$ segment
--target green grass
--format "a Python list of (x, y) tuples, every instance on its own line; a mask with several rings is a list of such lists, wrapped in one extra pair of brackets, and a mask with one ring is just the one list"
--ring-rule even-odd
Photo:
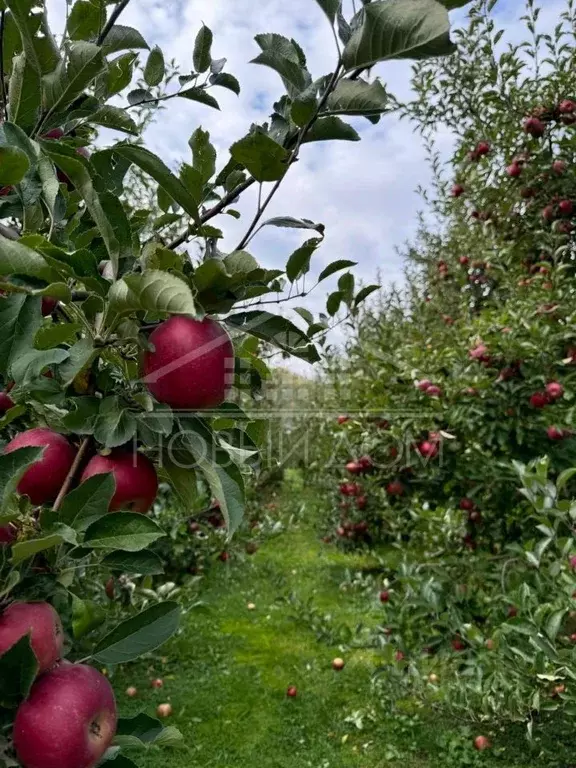
[[(412, 703), (402, 715), (375, 697), (371, 680), (379, 661), (376, 651), (345, 651), (330, 642), (330, 630), (356, 626), (360, 617), (368, 623), (377, 623), (377, 605), (366, 617), (366, 598), (357, 592), (340, 590), (347, 570), (362, 571), (375, 565), (368, 554), (347, 555), (318, 541), (316, 500), (307, 498), (303, 510), (281, 535), (268, 540), (253, 557), (215, 566), (201, 584), (199, 595), (203, 605), (190, 608), (184, 617), (182, 633), (160, 651), (164, 656), (125, 668), (114, 680), (118, 690), (134, 684), (139, 690), (139, 698), (120, 700), (121, 714), (154, 713), (158, 703), (170, 701), (175, 711), (169, 722), (183, 731), (186, 747), (175, 750), (156, 750), (132, 756), (144, 768), (325, 768), (456, 768), (467, 765), (506, 768), (514, 766), (567, 766), (574, 742), (571, 726), (541, 729), (531, 748), (526, 741), (524, 726), (490, 733), (495, 749), (479, 755), (472, 747), (472, 738), (486, 729), (440, 719), (431, 712), (420, 710)], [(295, 508), (293, 489), (289, 489), (279, 512), (286, 522)], [(331, 669), (333, 657), (344, 656), (347, 668), (339, 674)], [(161, 676), (166, 684), (161, 692), (150, 689), (150, 679)], [(297, 699), (286, 698), (288, 685), (298, 686)], [(255, 603), (256, 610), (248, 611), (247, 603)], [(191, 592), (191, 605), (199, 596)]]

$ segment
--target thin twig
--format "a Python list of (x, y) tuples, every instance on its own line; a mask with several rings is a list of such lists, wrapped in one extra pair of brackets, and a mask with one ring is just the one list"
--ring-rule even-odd
[(4, 66), (4, 43), (5, 21), (5, 11), (3, 10), (0, 14), (0, 84), (3, 107), (4, 117), (6, 121), (8, 120), (7, 99)]
[(103, 30), (99, 36), (97, 40), (97, 45), (101, 46), (110, 32), (112, 28), (122, 13), (129, 4), (130, 0), (121, 0), (112, 13), (108, 21)]
[(56, 499), (52, 508), (54, 512), (58, 511), (77, 473), (91, 440), (91, 437), (85, 437), (82, 442), (79, 448), (74, 461)]
[(236, 250), (242, 250), (246, 245), (265, 211), (283, 182), (289, 169), (296, 162), (302, 144), (308, 132), (318, 119), (320, 114), (337, 82), (340, 75), (341, 65), (340, 59), (338, 64), (321, 99), (320, 100), (313, 116), (300, 131), (296, 144), (286, 164), (286, 170), (280, 179), (277, 180), (268, 196), (258, 210), (252, 222), (244, 236), (236, 248)]

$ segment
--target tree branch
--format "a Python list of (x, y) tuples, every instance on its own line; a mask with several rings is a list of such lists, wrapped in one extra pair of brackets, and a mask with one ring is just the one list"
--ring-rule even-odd
[(58, 511), (77, 473), (91, 440), (91, 437), (85, 437), (82, 442), (79, 448), (74, 461), (56, 499), (52, 508), (54, 512)]
[(130, 0), (121, 0), (112, 13), (107, 23), (99, 36), (97, 40), (97, 45), (101, 46), (110, 32), (112, 28), (122, 13), (129, 4)]
[(4, 66), (4, 43), (5, 21), (5, 11), (3, 10), (0, 14), (0, 85), (2, 102), (4, 117), (6, 121), (8, 120), (7, 99)]

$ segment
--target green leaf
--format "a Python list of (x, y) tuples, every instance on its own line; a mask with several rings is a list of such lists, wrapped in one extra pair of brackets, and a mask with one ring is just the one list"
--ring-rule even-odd
[(105, 15), (104, 4), (99, 0), (76, 0), (68, 16), (67, 31), (71, 40), (85, 40), (96, 39), (106, 20)]
[(91, 601), (81, 599), (75, 595), (72, 595), (72, 628), (74, 640), (78, 640), (88, 634), (102, 625), (106, 618), (106, 613), (102, 607)]
[(144, 744), (154, 743), (163, 730), (163, 726), (160, 721), (151, 717), (144, 713), (140, 713), (132, 718), (123, 718), (119, 719), (116, 735), (118, 737), (128, 737), (136, 739)]
[(19, 184), (27, 173), (30, 167), (30, 162), (26, 154), (21, 150), (16, 147), (6, 146), (0, 146), (0, 185), (5, 186), (10, 186)]
[(237, 95), (239, 95), (241, 90), (240, 84), (236, 77), (231, 74), (222, 72), (217, 74), (211, 75), (210, 82), (213, 86), (223, 87), (233, 92)]
[[(35, 336), (42, 322), (40, 310), (40, 299), (35, 297), (28, 297), (24, 294), (12, 294), (0, 302), (0, 372), (5, 378), (9, 371), (12, 362), (33, 349)], [(0, 269), (3, 263), (0, 255)]]
[(69, 385), (78, 375), (90, 365), (97, 356), (99, 352), (90, 338), (83, 338), (71, 346), (66, 363), (60, 366), (59, 371), (65, 385)]
[(126, 110), (110, 105), (104, 105), (90, 116), (90, 122), (94, 124), (99, 125), (133, 135), (138, 136), (140, 132), (138, 127), (132, 118), (127, 114)]
[(9, 83), (9, 102), (8, 107), (10, 121), (29, 133), (36, 123), (41, 108), (41, 82), (40, 75), (28, 61), (24, 52), (13, 58), (12, 71)]
[(354, 141), (360, 141), (360, 137), (356, 130), (336, 116), (329, 116), (318, 119), (306, 133), (303, 143), (309, 143), (317, 141), (339, 140)]
[(116, 144), (113, 149), (114, 153), (119, 155), (140, 168), (157, 182), (175, 202), (179, 204), (195, 221), (199, 222), (199, 212), (195, 201), (178, 178), (174, 175), (161, 159), (145, 148), (133, 145), (123, 144)]
[(35, 539), (30, 539), (26, 541), (17, 543), (12, 546), (12, 555), (11, 562), (15, 565), (34, 556), (39, 553), (58, 546), (64, 542), (62, 535), (56, 534), (49, 534), (43, 537)]
[(15, 382), (18, 386), (27, 387), (34, 381), (39, 378), (44, 371), (50, 366), (59, 364), (69, 357), (69, 351), (62, 349), (57, 348), (49, 350), (31, 350), (15, 357), (10, 367), (10, 373)]
[(328, 98), (327, 105), (331, 112), (337, 112), (348, 115), (376, 115), (381, 114), (387, 110), (389, 102), (387, 92), (378, 79), (370, 84), (362, 79), (352, 80), (346, 79), (340, 81), (335, 89)]
[(326, 307), (327, 311), (330, 316), (334, 316), (340, 308), (343, 299), (343, 295), (341, 291), (337, 291), (330, 294), (327, 300)]
[(292, 253), (288, 260), (286, 267), (286, 274), (290, 282), (292, 283), (309, 272), (311, 258), (313, 254), (319, 246), (322, 241), (318, 238), (312, 238), (304, 243), (302, 246)]
[(303, 127), (311, 120), (315, 113), (318, 105), (317, 98), (317, 91), (316, 84), (313, 84), (294, 99), (291, 108), (291, 118), (297, 126)]
[(328, 18), (328, 19), (333, 26), (334, 23), (341, 4), (341, 0), (316, 0), (316, 1)]
[(220, 108), (217, 100), (212, 96), (202, 87), (192, 87), (178, 93), (178, 96), (193, 101), (195, 101), (219, 110)]
[(356, 307), (360, 305), (369, 296), (380, 289), (380, 285), (370, 285), (362, 288), (358, 293), (354, 299), (354, 303)]
[(160, 557), (151, 551), (129, 552), (117, 551), (107, 554), (102, 560), (101, 565), (105, 568), (115, 571), (120, 571), (127, 574), (152, 575), (159, 575), (164, 573), (164, 568), (163, 563)]
[(186, 466), (181, 466), (167, 458), (163, 460), (162, 469), (162, 474), (166, 480), (172, 487), (178, 505), (184, 512), (193, 509), (198, 497), (198, 490), (196, 472)]
[(17, 707), (28, 695), (38, 672), (38, 663), (35, 655), (31, 647), (29, 634), (21, 638), (7, 651), (0, 658), (0, 706), (9, 709)]
[(25, 471), (33, 464), (40, 459), (43, 453), (43, 449), (28, 447), (16, 450), (6, 454), (0, 454), (0, 513), (4, 513), (8, 506), (10, 499)]
[(451, 54), (456, 48), (449, 39), (450, 24), (447, 10), (436, 0), (382, 0), (366, 5), (363, 10), (364, 19), (361, 27), (354, 32), (343, 53), (343, 65), (347, 71), (359, 68), (370, 67), (380, 61), (397, 58), (408, 58), (417, 59)]
[(52, 39), (47, 38), (45, 34), (45, 23), (43, 17), (43, 6), (36, 5), (32, 13), (30, 3), (26, 3), (21, 0), (5, 0), (5, 4), (11, 13), (11, 17), (14, 21), (21, 37), (23, 49), (31, 66), (40, 74), (47, 71), (51, 71), (56, 65), (58, 58), (58, 51), (55, 46)]
[(77, 532), (82, 532), (92, 524), (108, 513), (111, 501), (115, 491), (115, 481), (112, 473), (94, 475), (84, 481), (76, 488), (67, 494), (58, 513), (46, 512), (43, 516), (42, 521), (44, 525), (56, 522), (70, 526)]
[(94, 425), (94, 436), (96, 441), (108, 448), (120, 447), (132, 439), (136, 432), (137, 422), (134, 414), (126, 408), (125, 404), (121, 402), (119, 396), (108, 396), (103, 399)]
[(169, 639), (178, 629), (180, 613), (180, 607), (175, 602), (165, 602), (153, 606), (117, 626), (114, 630), (99, 642), (92, 657), (99, 663), (107, 666), (126, 663), (134, 660), (144, 654), (154, 651)]
[(562, 625), (562, 623), (567, 612), (567, 609), (561, 609), (551, 614), (548, 619), (546, 625), (546, 633), (551, 641), (555, 640)]
[(140, 310), (178, 314), (195, 315), (196, 309), (193, 295), (188, 285), (181, 279), (170, 273), (159, 270), (146, 270), (142, 273), (127, 275), (121, 280), (113, 284), (109, 292), (110, 312), (120, 314)]
[(92, 523), (86, 531), (84, 546), (96, 549), (122, 550), (129, 552), (137, 552), (146, 548), (165, 535), (161, 528), (151, 519), (140, 513), (122, 512), (111, 512)]
[(67, 66), (62, 61), (53, 72), (43, 78), (43, 93), (44, 107), (52, 113), (61, 112), (79, 96), (105, 68), (105, 61), (100, 47), (92, 43), (81, 41), (77, 41), (70, 46)]
[(254, 37), (263, 52), (250, 62), (270, 67), (279, 74), (290, 97), (294, 98), (307, 89), (312, 84), (312, 78), (302, 63), (299, 51), (294, 42), (278, 34), (265, 34)]
[(323, 281), (337, 272), (354, 266), (358, 263), (347, 260), (338, 260), (328, 265), (321, 273), (318, 279), (318, 283), (319, 282)]
[(289, 228), (315, 230), (323, 235), (325, 228), (325, 226), (307, 219), (298, 219), (293, 217), (285, 216), (283, 217), (277, 217), (269, 219), (262, 223), (261, 228), (265, 226), (272, 226), (284, 228)]
[(310, 362), (318, 362), (320, 358), (318, 352), (306, 334), (285, 317), (262, 311), (252, 311), (230, 315), (224, 320), (228, 324), (244, 332), (271, 343), (283, 350), (295, 356)]
[(144, 79), (147, 85), (151, 87), (158, 86), (163, 80), (165, 76), (165, 65), (164, 56), (161, 50), (157, 45), (150, 52), (144, 71)]
[(213, 33), (207, 26), (203, 25), (198, 34), (195, 41), (193, 55), (193, 62), (196, 72), (201, 73), (206, 72), (209, 68), (212, 60), (211, 55), (211, 50), (213, 39)]
[(109, 62), (107, 73), (101, 78), (102, 82), (101, 88), (105, 89), (105, 95), (110, 96), (119, 93), (129, 86), (132, 80), (133, 76), (134, 65), (137, 60), (137, 54), (131, 52), (122, 55)]
[(246, 167), (255, 180), (259, 182), (274, 181), (283, 177), (287, 168), (286, 164), (288, 157), (288, 151), (268, 136), (260, 132), (256, 132), (249, 135), (232, 145), (230, 152), (234, 160)]
[(107, 35), (102, 47), (102, 51), (105, 56), (120, 51), (130, 49), (149, 49), (148, 45), (138, 30), (130, 27), (119, 25), (114, 25)]
[(199, 173), (202, 185), (206, 184), (212, 177), (215, 173), (217, 156), (215, 148), (210, 142), (210, 134), (199, 127), (192, 135), (189, 141), (189, 145), (192, 151), (193, 161), (193, 168)]

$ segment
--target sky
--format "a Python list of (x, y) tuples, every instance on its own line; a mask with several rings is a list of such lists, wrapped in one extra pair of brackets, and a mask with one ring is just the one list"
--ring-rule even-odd
[[(213, 58), (228, 58), (226, 70), (239, 77), (242, 89), (240, 97), (224, 89), (216, 89), (221, 111), (181, 99), (172, 99), (146, 134), (145, 143), (175, 169), (181, 161), (191, 159), (187, 139), (199, 125), (209, 131), (222, 165), (228, 158), (227, 147), (246, 134), (252, 122), (264, 122), (283, 89), (279, 76), (268, 68), (248, 63), (260, 52), (253, 37), (260, 32), (277, 32), (296, 39), (304, 48), (313, 78), (334, 70), (335, 44), (326, 18), (314, 0), (148, 0), (132, 0), (121, 19), (121, 23), (137, 27), (150, 45), (160, 45), (167, 59), (176, 59), (183, 74), (191, 69), (194, 40), (202, 22), (214, 31)], [(415, 189), (419, 185), (426, 187), (431, 180), (421, 140), (407, 123), (390, 114), (375, 126), (360, 118), (351, 121), (362, 136), (361, 142), (325, 142), (304, 146), (299, 162), (290, 171), (267, 214), (303, 217), (325, 224), (327, 237), (313, 258), (312, 273), (317, 275), (326, 264), (338, 259), (349, 259), (359, 264), (354, 270), (357, 280), (374, 284), (378, 272), (385, 284), (402, 281), (402, 258), (396, 250), (414, 235), (422, 202)], [(309, 232), (266, 227), (250, 244), (250, 251), (266, 268), (283, 268), (291, 252), (309, 236)], [(255, 190), (250, 190), (236, 207), (244, 214), (240, 222), (224, 215), (212, 222), (226, 232), (221, 251), (234, 250), (256, 208)], [(411, 62), (386, 62), (374, 70), (400, 99), (410, 96)], [(514, 36), (524, 4), (521, 0), (500, 0), (495, 9), (508, 32), (503, 39)], [(51, 19), (57, 29), (63, 26), (66, 0), (47, 0)], [(330, 285), (300, 302), (316, 313), (323, 310), (327, 291), (334, 288)], [(544, 13), (553, 25), (565, 0), (546, 0)], [(436, 136), (438, 150), (448, 159), (452, 142), (449, 130)], [(465, 14), (461, 9), (450, 14), (453, 23), (458, 24)], [(345, 5), (351, 17), (352, 0), (345, 0)]]

